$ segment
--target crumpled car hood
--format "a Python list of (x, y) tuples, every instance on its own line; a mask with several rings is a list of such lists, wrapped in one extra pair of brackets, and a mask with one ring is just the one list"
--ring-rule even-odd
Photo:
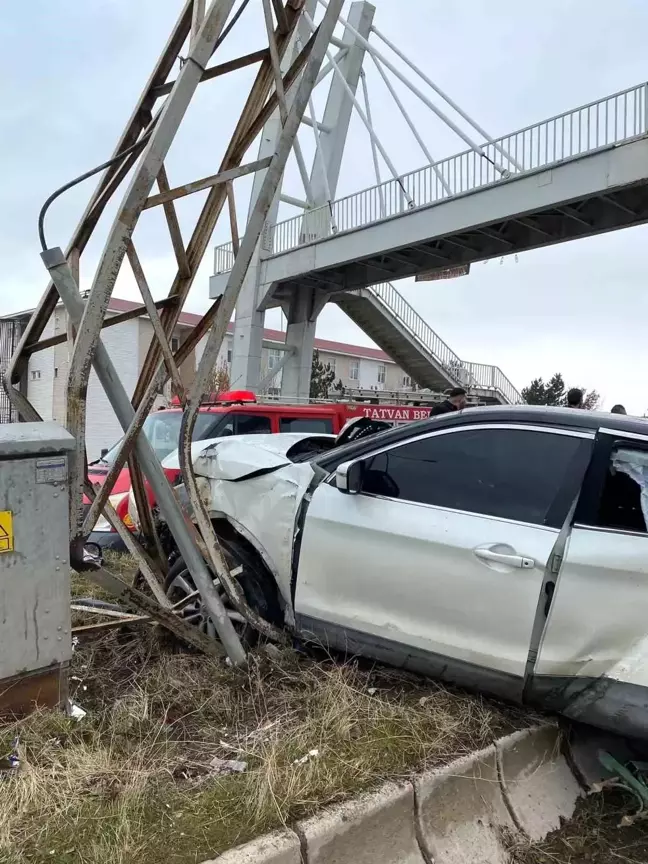
[[(208, 478), (235, 481), (260, 472), (270, 471), (292, 463), (286, 454), (294, 445), (307, 438), (330, 438), (334, 441), (334, 436), (308, 433), (285, 433), (281, 434), (261, 434), (223, 437), (193, 442), (191, 450), (195, 475)], [(176, 450), (162, 462), (164, 468), (179, 469), (179, 454)]]

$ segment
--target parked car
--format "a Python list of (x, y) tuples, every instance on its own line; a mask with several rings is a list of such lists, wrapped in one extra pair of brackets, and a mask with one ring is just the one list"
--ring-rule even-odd
[[(624, 416), (545, 407), (509, 406), (471, 409), (389, 430), (311, 455), (307, 438), (298, 442), (281, 435), (222, 440), (197, 450), (194, 464), (201, 490), (229, 556), (241, 566), (239, 578), (249, 602), (302, 639), (350, 651), (501, 697), (558, 711), (571, 718), (635, 737), (646, 736), (648, 717), (648, 431), (644, 422)], [(176, 600), (194, 588), (181, 557), (172, 566), (166, 587)], [(210, 627), (199, 601), (187, 608), (186, 616), (203, 628)]]
[[(391, 423), (406, 423), (427, 416), (431, 410), (430, 406), (422, 405), (411, 406), (382, 404), (333, 402), (292, 405), (275, 402), (258, 402), (251, 391), (232, 391), (210, 397), (200, 408), (194, 431), (194, 440), (198, 441), (212, 438), (254, 434), (301, 433), (337, 435), (351, 418), (366, 417)], [(178, 448), (182, 410), (177, 398), (169, 408), (160, 410), (150, 415), (144, 423), (143, 430), (161, 463)], [(111, 491), (110, 502), (129, 529), (135, 532), (135, 526), (128, 513), (128, 502), (131, 485), (129, 470), (126, 465), (119, 475)], [(88, 540), (104, 548), (125, 551), (122, 540), (105, 517), (100, 516)], [(97, 488), (101, 487), (117, 454), (121, 440), (88, 467), (88, 479)], [(175, 483), (181, 471), (164, 468), (169, 480)], [(147, 493), (152, 506), (155, 502), (152, 491), (147, 483)], [(86, 497), (83, 502), (89, 509), (90, 503)]]

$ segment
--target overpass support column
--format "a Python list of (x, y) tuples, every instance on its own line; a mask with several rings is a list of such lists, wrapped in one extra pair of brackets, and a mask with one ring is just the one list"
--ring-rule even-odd
[[(257, 390), (261, 377), (261, 361), (265, 314), (265, 309), (260, 308), (258, 278), (259, 263), (263, 239), (262, 235), (242, 285), (236, 307), (234, 335), (232, 346), (232, 363), (230, 373), (230, 384), (232, 388)], [(257, 159), (273, 156), (281, 131), (280, 113), (278, 108), (263, 127)], [(251, 211), (267, 172), (263, 170), (255, 173), (248, 216)], [(277, 220), (281, 189), (279, 187), (267, 216), (266, 225), (273, 225)], [(281, 66), (282, 74), (285, 74), (298, 53), (294, 44), (285, 53)], [(297, 32), (303, 43), (308, 40), (309, 32), (304, 21), (299, 21)], [(305, 8), (312, 17), (317, 6), (317, 0), (306, 0)], [(289, 111), (296, 91), (294, 86), (285, 97)]]
[(294, 353), (288, 357), (282, 370), (281, 389), (282, 397), (293, 399), (309, 399), (311, 374), (317, 316), (325, 304), (327, 297), (314, 289), (294, 288), (290, 299), (285, 306), (287, 325), (285, 344), (287, 349), (294, 349)]
[[(338, 75), (333, 75), (322, 120), (322, 130), (319, 136), (319, 151), (315, 156), (310, 180), (313, 197), (313, 206), (320, 207), (335, 198), (340, 172), (341, 163), (354, 104)], [(326, 294), (313, 289), (294, 289), (288, 303), (286, 345), (296, 350), (287, 360), (283, 368), (281, 394), (289, 398), (307, 398), (309, 394), (316, 320), (326, 301)], [(346, 28), (342, 39), (347, 52), (338, 64), (348, 87), (355, 96), (358, 87), (365, 51), (352, 30)], [(348, 21), (363, 38), (369, 38), (375, 10), (374, 6), (365, 0), (358, 0), (350, 6)], [(302, 230), (304, 234), (313, 233), (307, 212), (304, 217)]]

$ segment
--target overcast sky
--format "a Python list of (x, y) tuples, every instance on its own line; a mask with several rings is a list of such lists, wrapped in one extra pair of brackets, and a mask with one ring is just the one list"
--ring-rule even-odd
[[(181, 7), (181, 0), (33, 0), (29, 3), (4, 3), (0, 23), (4, 81), (0, 110), (0, 253), (2, 257), (0, 315), (35, 305), (45, 285), (35, 227), (38, 210), (50, 191), (108, 157)], [(499, 365), (519, 389), (535, 377), (562, 371), (568, 384), (599, 389), (607, 407), (620, 400), (635, 414), (648, 410), (648, 291), (648, 228), (642, 227), (475, 265), (467, 278), (429, 284), (398, 283), (398, 288), (448, 344), (464, 359)], [(645, 42), (648, 31), (647, 0), (544, 0), (528, 4), (513, 0), (466, 0), (452, 4), (429, 0), (375, 0), (375, 24), (495, 137), (648, 79)], [(201, 86), (167, 161), (172, 186), (214, 173), (254, 73), (244, 70)], [(426, 161), (370, 64), (367, 71), (376, 130), (400, 173), (422, 166)], [(162, 216), (150, 210), (135, 237), (156, 298), (165, 295), (175, 270)], [(338, 187), (338, 197), (374, 183), (367, 132), (355, 116)], [(465, 145), (399, 84), (398, 91), (436, 159), (462, 151)], [(93, 187), (89, 182), (54, 204), (47, 222), (49, 244), (65, 246)], [(221, 61), (263, 46), (261, 0), (254, 0), (219, 54)], [(319, 336), (371, 344), (339, 310), (326, 308), (317, 327)], [(206, 309), (212, 258), (210, 247), (186, 307), (196, 312)], [(100, 235), (89, 245), (82, 273), (87, 288), (114, 209), (102, 221)], [(186, 240), (204, 193), (182, 203), (178, 209)], [(134, 299), (138, 296), (128, 272), (124, 272), (114, 293)], [(245, 216), (250, 186), (242, 179), (236, 187), (240, 220)], [(302, 198), (293, 164), (287, 172), (286, 190)], [(307, 156), (313, 156), (312, 130), (304, 126), (300, 135)], [(212, 245), (228, 239), (225, 220), (217, 227)], [(279, 323), (276, 311), (267, 316), (269, 326)], [(324, 91), (315, 100), (321, 107)]]

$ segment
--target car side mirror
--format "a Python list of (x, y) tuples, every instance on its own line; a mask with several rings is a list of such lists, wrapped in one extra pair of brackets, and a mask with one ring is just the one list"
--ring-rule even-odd
[(357, 494), (361, 491), (364, 472), (364, 462), (359, 460), (357, 461), (343, 463), (339, 465), (336, 471), (336, 486), (339, 491), (348, 494)]

